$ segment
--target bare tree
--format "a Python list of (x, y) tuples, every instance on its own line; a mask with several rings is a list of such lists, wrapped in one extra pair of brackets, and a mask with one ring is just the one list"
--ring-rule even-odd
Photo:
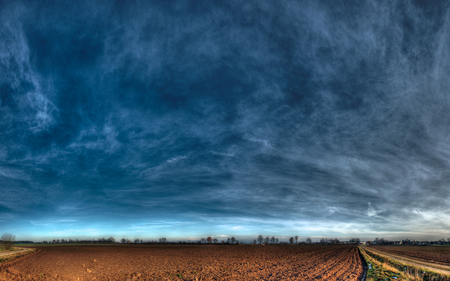
[(253, 244), (257, 244), (256, 238), (254, 241), (253, 239)]
[(121, 241), (121, 243), (126, 243), (128, 241), (124, 238), (122, 238)]
[(264, 239), (262, 235), (260, 235), (257, 237), (257, 241), (260, 243), (258, 244), (262, 244), (262, 243)]
[[(159, 243), (162, 243), (163, 244), (167, 242), (167, 239), (163, 237), (159, 239)], [(205, 239), (203, 238), (202, 238), (203, 240)]]
[(309, 238), (307, 238), (306, 241), (307, 244), (311, 244), (312, 242), (313, 241)]
[(270, 239), (271, 238), (267, 237), (264, 239), (264, 243), (267, 244), (269, 243)]
[(294, 242), (294, 237), (290, 237), (289, 242), (291, 244), (295, 243)]
[(15, 235), (10, 234), (8, 233), (4, 233), (1, 238), (4, 251), (5, 250), (9, 250), (11, 249), (13, 244), (15, 240)]
[(294, 239), (295, 239), (295, 243), (298, 244), (298, 236), (295, 236)]
[(236, 243), (236, 241), (235, 237), (232, 237), (231, 239), (231, 243), (234, 244)]
[(270, 240), (270, 241), (272, 244), (272, 246), (275, 242), (275, 237), (272, 237)]
[(213, 241), (214, 244), (217, 244), (218, 243), (218, 239), (214, 238)]
[(212, 238), (211, 237), (207, 237), (207, 242), (208, 244), (212, 243)]
[(279, 239), (277, 237), (275, 240), (276, 245), (277, 244), (279, 244)]
[(134, 244), (140, 243), (140, 239), (135, 239), (134, 243), (136, 243)]
[(108, 238), (107, 242), (108, 240), (108, 243), (114, 243), (115, 241), (116, 240), (112, 237)]

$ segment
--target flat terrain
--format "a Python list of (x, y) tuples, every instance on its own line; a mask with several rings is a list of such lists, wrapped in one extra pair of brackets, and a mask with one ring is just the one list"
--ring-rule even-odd
[(450, 265), (450, 247), (444, 246), (406, 246), (401, 245), (397, 246), (370, 246), (369, 249), (373, 249), (393, 254), (410, 257), (426, 261), (443, 264)]
[(15, 250), (7, 251), (0, 252), (0, 257), (5, 256), (13, 255), (19, 253), (26, 251), (28, 250), (26, 249), (13, 249)]
[(261, 280), (360, 280), (363, 275), (364, 269), (363, 264), (356, 246), (269, 246), (249, 245), (229, 246), (157, 245), (153, 246), (139, 245), (125, 245), (103, 246), (48, 246), (36, 247), (41, 251), (0, 266), (0, 280), (48, 280)]
[[(375, 247), (372, 246), (368, 247), (361, 247), (367, 251), (372, 252), (380, 256), (408, 265), (418, 268), (420, 268), (431, 271), (436, 272), (444, 276), (450, 276), (450, 265), (445, 263), (439, 262), (429, 259), (423, 259), (403, 254), (393, 253), (392, 249), (385, 248), (385, 246), (379, 246)], [(432, 252), (434, 247), (420, 246), (413, 246), (413, 248), (419, 248), (415, 251), (422, 249), (426, 254), (426, 250)], [(398, 252), (408, 252), (408, 249), (403, 250), (399, 249)], [(405, 248), (409, 248), (412, 246), (404, 246)], [(404, 247), (402, 246), (392, 246), (395, 247)]]

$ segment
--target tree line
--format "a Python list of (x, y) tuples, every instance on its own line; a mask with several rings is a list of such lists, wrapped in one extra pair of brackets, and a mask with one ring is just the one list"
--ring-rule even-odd
[[(234, 237), (231, 237), (220, 241), (216, 238), (208, 237), (193, 241), (186, 241), (170, 242), (164, 237), (162, 237), (157, 240), (144, 241), (141, 239), (136, 239), (132, 240), (123, 238), (118, 241), (112, 237), (107, 238), (89, 239), (55, 239), (47, 241), (39, 242), (45, 244), (62, 244), (66, 243), (95, 244), (111, 244), (115, 243), (130, 244), (203, 244), (216, 244), (238, 245), (242, 243)], [(259, 234), (255, 240), (253, 240), (253, 244), (275, 245), (278, 244), (298, 244), (309, 245), (313, 244), (311, 238), (308, 238), (304, 241), (299, 241), (299, 237), (297, 236), (290, 237), (287, 242), (285, 241), (280, 241), (279, 238), (273, 237), (265, 237)], [(8, 247), (14, 243), (15, 236), (5, 233), (2, 237), (3, 248)], [(337, 238), (332, 239), (322, 238), (318, 244), (339, 244), (341, 243)], [(360, 244), (360, 239), (358, 238), (351, 238), (348, 243)], [(22, 243), (35, 243), (31, 241), (16, 241)], [(378, 239), (377, 237), (376, 241), (384, 241), (384, 239)]]

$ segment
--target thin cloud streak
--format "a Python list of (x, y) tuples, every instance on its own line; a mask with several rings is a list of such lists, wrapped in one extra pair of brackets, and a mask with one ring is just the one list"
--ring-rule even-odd
[[(0, 45), (0, 97), (0, 225), (21, 237), (47, 238), (68, 215), (82, 229), (99, 229), (95, 225), (101, 222), (105, 229), (94, 234), (118, 233), (132, 237), (138, 229), (142, 235), (184, 238), (180, 229), (169, 230), (174, 220), (181, 222), (177, 227), (187, 227), (186, 236), (241, 235), (249, 238), (255, 234), (349, 237), (353, 236), (430, 237), (429, 228), (437, 235), (448, 235), (446, 217), (450, 198), (447, 189), (450, 167), (448, 106), (450, 102), (449, 89), (449, 10), (448, 4), (382, 3), (367, 1), (340, 3), (325, 1), (286, 1), (277, 3), (265, 1), (200, 3), (146, 1), (129, 4), (86, 1), (45, 5), (16, 1), (0, 4), (0, 32), (3, 39)], [(44, 223), (48, 230), (33, 228), (30, 221)], [(164, 222), (153, 231), (152, 222)], [(70, 235), (70, 229), (57, 235)]]

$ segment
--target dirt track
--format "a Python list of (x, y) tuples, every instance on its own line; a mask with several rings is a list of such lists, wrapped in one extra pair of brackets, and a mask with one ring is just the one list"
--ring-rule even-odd
[(392, 254), (401, 256), (405, 256), (424, 261), (429, 262), (438, 263), (444, 265), (450, 265), (450, 246), (412, 246), (406, 245), (396, 246), (384, 245), (382, 246), (371, 246), (373, 249)]
[(119, 245), (115, 246), (53, 246), (39, 247), (40, 252), (3, 266), (0, 270), (0, 280), (30, 280), (182, 280), (239, 280), (359, 280), (363, 274), (363, 263), (355, 246), (252, 246), (248, 245), (242, 246), (156, 246)]
[(384, 256), (391, 259), (404, 263), (430, 270), (446, 275), (450, 275), (450, 266), (448, 265), (444, 265), (422, 260), (408, 256), (401, 255), (389, 253), (385, 251), (380, 251), (379, 249), (375, 249), (372, 247), (362, 247), (367, 251), (371, 251), (381, 256)]
[(18, 253), (20, 253), (28, 250), (26, 249), (22, 249), (18, 250), (5, 252), (0, 252), (0, 258), (4, 257), (5, 256), (14, 255)]

